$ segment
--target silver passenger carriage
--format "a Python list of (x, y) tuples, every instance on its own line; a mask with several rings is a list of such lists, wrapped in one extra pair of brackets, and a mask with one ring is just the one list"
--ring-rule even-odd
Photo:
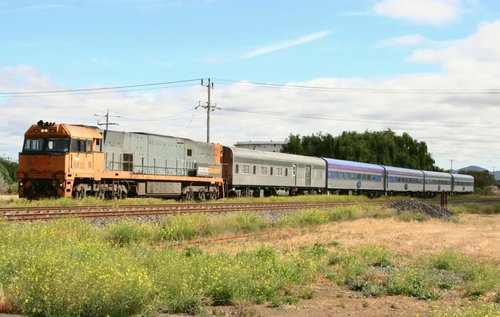
[(326, 164), (324, 160), (320, 158), (273, 152), (268, 152), (232, 147), (223, 147), (223, 177), (227, 186), (226, 191), (229, 196), (241, 196), (286, 195), (316, 193), (324, 192), (326, 185)]
[(424, 189), (425, 193), (432, 195), (436, 193), (443, 192), (451, 192), (452, 188), (452, 175), (449, 173), (429, 171), (423, 171), (425, 180)]
[(379, 165), (334, 159), (324, 158), (327, 163), (328, 169), (328, 178), (327, 187), (329, 191), (336, 191), (340, 193), (357, 191), (366, 193), (370, 196), (374, 197), (383, 194), (384, 188), (384, 168)]
[(453, 181), (452, 190), (453, 192), (458, 193), (470, 193), (474, 191), (474, 179), (473, 177), (469, 175), (459, 174), (452, 174)]
[(419, 193), (423, 192), (424, 188), (424, 173), (419, 170), (410, 169), (388, 166), (382, 166), (385, 170), (386, 176), (385, 178), (386, 182), (385, 190), (389, 193)]

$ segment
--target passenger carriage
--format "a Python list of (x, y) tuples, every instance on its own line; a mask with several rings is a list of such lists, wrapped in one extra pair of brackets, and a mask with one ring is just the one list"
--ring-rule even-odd
[(447, 193), (452, 191), (452, 175), (449, 173), (429, 171), (423, 171), (425, 180), (424, 183), (424, 191), (427, 195), (431, 196), (436, 193), (443, 192), (447, 192)]
[(327, 175), (327, 190), (342, 193), (362, 192), (367, 193), (369, 196), (374, 197), (383, 194), (384, 188), (384, 168), (380, 165), (348, 161), (328, 158), (324, 158), (327, 163), (328, 174)]
[(385, 190), (388, 194), (401, 193), (408, 193), (413, 194), (418, 193), (422, 193), (424, 189), (424, 175), (423, 171), (418, 170), (395, 167), (389, 166), (382, 166), (385, 170)]
[(280, 195), (289, 195), (303, 193), (314, 193), (324, 192), (326, 184), (326, 164), (324, 160), (320, 158), (273, 152), (264, 152), (253, 150), (234, 147), (224, 147), (223, 154), (223, 177), (227, 186), (227, 191), (230, 196), (257, 196), (277, 194)]
[(456, 193), (470, 193), (474, 191), (474, 180), (473, 176), (461, 174), (452, 174), (453, 182), (452, 187), (452, 191)]

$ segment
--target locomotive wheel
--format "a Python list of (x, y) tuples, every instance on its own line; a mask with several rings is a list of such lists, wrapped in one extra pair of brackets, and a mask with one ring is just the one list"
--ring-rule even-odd
[(86, 197), (86, 190), (85, 186), (81, 185), (79, 185), (75, 188), (74, 193), (74, 197), (77, 199), (82, 199)]
[(191, 189), (187, 190), (183, 195), (182, 193), (182, 200), (187, 201), (192, 200), (193, 198), (193, 191)]
[(200, 189), (197, 194), (197, 200), (201, 201), (205, 200), (205, 190), (201, 189)]
[(101, 200), (104, 199), (105, 199), (105, 191), (103, 190), (99, 190), (95, 192), (95, 196), (96, 198)]

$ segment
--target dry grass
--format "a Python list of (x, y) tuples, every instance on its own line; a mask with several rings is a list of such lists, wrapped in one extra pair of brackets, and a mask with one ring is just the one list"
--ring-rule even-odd
[[(438, 220), (430, 220), (423, 222), (414, 221), (410, 222), (401, 221), (396, 218), (378, 219), (362, 219), (337, 223), (332, 223), (304, 228), (285, 228), (269, 231), (267, 235), (249, 239), (245, 241), (240, 240), (232, 242), (226, 241), (222, 244), (208, 243), (200, 246), (203, 250), (235, 253), (244, 250), (251, 250), (265, 246), (283, 250), (292, 250), (320, 243), (334, 251), (338, 245), (350, 250), (361, 245), (371, 244), (383, 246), (397, 256), (399, 264), (408, 263), (421, 256), (436, 254), (445, 250), (453, 250), (478, 259), (482, 259), (495, 262), (500, 266), (500, 215), (463, 214), (459, 216), (459, 222), (449, 222)], [(328, 281), (322, 280), (312, 287), (316, 292), (313, 299), (284, 307), (279, 310), (263, 306), (252, 306), (246, 307), (257, 316), (290, 317), (315, 316), (321, 317), (344, 316), (434, 316), (436, 312), (463, 306), (468, 302), (458, 290), (447, 291), (442, 299), (435, 301), (424, 301), (404, 296), (365, 297), (358, 292), (352, 291)], [(472, 302), (472, 306), (480, 308), (484, 305), (491, 303), (491, 293), (486, 304), (482, 301)], [(492, 316), (499, 313), (498, 304), (492, 308), (496, 312)]]
[(226, 242), (222, 245), (216, 244), (207, 244), (202, 248), (212, 251), (221, 251), (235, 253), (244, 250), (250, 250), (264, 246), (277, 248), (283, 250), (292, 250), (304, 246), (309, 246), (315, 243), (330, 244), (339, 244), (348, 248), (363, 244), (373, 244), (382, 245), (398, 254), (412, 258), (422, 255), (430, 254), (449, 249), (458, 251), (477, 258), (488, 259), (500, 263), (500, 215), (462, 215), (458, 223), (438, 220), (404, 222), (393, 218), (383, 219), (365, 219), (336, 223), (330, 223), (311, 227), (294, 229), (290, 228), (279, 229), (259, 238), (246, 241)]

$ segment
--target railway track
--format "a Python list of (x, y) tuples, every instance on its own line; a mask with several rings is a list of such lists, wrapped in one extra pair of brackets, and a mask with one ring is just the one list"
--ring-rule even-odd
[[(210, 213), (214, 214), (238, 212), (240, 211), (255, 212), (280, 211), (290, 210), (289, 211), (313, 208), (327, 208), (351, 205), (362, 204), (391, 205), (397, 201), (346, 201), (344, 202), (286, 202), (264, 203), (216, 203), (204, 204), (200, 203), (190, 204), (141, 205), (90, 206), (41, 207), (0, 207), (0, 219), (10, 222), (35, 221), (44, 220), (48, 221), (56, 219), (77, 217), (89, 219), (98, 218), (105, 218), (162, 216), (188, 214), (199, 213)], [(448, 201), (449, 204), (477, 203), (481, 204), (490, 203), (500, 203), (500, 199), (461, 199)]]
[[(294, 210), (313, 208), (324, 208), (359, 204), (359, 202), (349, 201), (351, 202), (334, 202), (300, 203), (295, 202), (287, 203), (243, 203), (179, 204), (153, 205), (128, 205), (106, 206), (81, 206), (59, 207), (6, 207), (0, 208), (0, 217), (10, 222), (15, 221), (53, 220), (55, 219), (76, 217), (83, 218), (109, 218), (145, 216), (162, 216), (201, 213), (208, 213), (215, 214), (240, 212), (238, 211), (258, 212)], [(377, 202), (381, 204), (389, 203), (391, 202)]]

